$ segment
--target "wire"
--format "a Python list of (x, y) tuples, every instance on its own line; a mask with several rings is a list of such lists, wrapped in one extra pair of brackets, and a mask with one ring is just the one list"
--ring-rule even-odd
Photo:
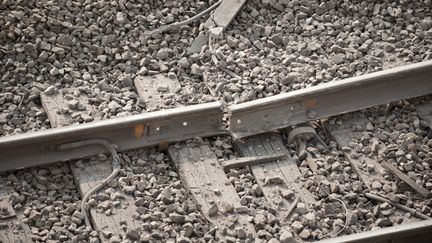
[(91, 227), (91, 222), (90, 222), (86, 206), (86, 204), (91, 195), (92, 195), (101, 189), (106, 185), (108, 181), (116, 177), (120, 170), (120, 158), (117, 153), (112, 144), (110, 144), (107, 140), (101, 139), (90, 139), (87, 140), (75, 142), (59, 145), (57, 149), (62, 151), (66, 150), (75, 149), (80, 147), (94, 145), (98, 145), (102, 146), (111, 153), (112, 157), (112, 165), (113, 171), (106, 179), (102, 181), (85, 194), (81, 202), (81, 211), (84, 216), (85, 221), (86, 225)]
[(179, 28), (180, 26), (187, 25), (199, 19), (203, 16), (207, 14), (213, 10), (221, 4), (223, 0), (220, 0), (202, 12), (186, 20), (178, 22), (173, 23), (159, 28), (150, 32), (145, 38), (146, 39), (148, 39), (154, 35), (162, 33), (175, 28)]
[(345, 230), (348, 225), (348, 209), (345, 203), (341, 200), (328, 193), (328, 192), (321, 187), (321, 185), (317, 185), (321, 188), (322, 191), (326, 193), (328, 197), (327, 199), (335, 200), (336, 201), (340, 202), (345, 211), (345, 221), (343, 226), (339, 231), (332, 235), (331, 234), (331, 238), (333, 238), (337, 236)]

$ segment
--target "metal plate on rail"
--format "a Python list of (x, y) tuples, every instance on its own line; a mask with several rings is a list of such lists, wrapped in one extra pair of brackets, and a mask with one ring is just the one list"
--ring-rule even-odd
[(309, 121), (362, 109), (394, 101), (425, 95), (432, 93), (432, 61), (423, 62), (350, 78), (338, 81), (334, 81), (316, 86), (240, 104), (229, 106), (228, 111), (230, 117), (229, 130), (235, 139), (266, 132)]
[(225, 130), (222, 121), (223, 112), (220, 101), (202, 104), (148, 113), (78, 125), (51, 129), (47, 130), (0, 138), (0, 171), (7, 171), (27, 167), (85, 157), (97, 154), (104, 151), (100, 146), (90, 146), (68, 151), (59, 151), (55, 149), (59, 144), (92, 138), (98, 138), (105, 139), (118, 146), (119, 151), (133, 149), (145, 146), (156, 145), (160, 143), (184, 140), (195, 137), (203, 137), (224, 134)]

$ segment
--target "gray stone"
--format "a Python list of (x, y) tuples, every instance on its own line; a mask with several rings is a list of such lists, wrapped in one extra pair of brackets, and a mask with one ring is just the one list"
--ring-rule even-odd
[(213, 38), (217, 39), (221, 39), (223, 36), (223, 27), (213, 27), (209, 29), (209, 33)]
[(57, 88), (54, 86), (49, 86), (44, 92), (44, 94), (48, 95), (52, 95), (58, 92)]
[(301, 215), (302, 215), (308, 212), (308, 211), (307, 207), (305, 203), (299, 202), (296, 207), (296, 208), (295, 212)]
[(203, 73), (199, 65), (195, 63), (191, 65), (191, 72), (189, 72), (193, 75), (202, 76), (203, 74)]
[(298, 232), (302, 231), (304, 227), (301, 222), (297, 221), (294, 221), (291, 225), (291, 226), (295, 231), (295, 232), (299, 233)]
[(168, 58), (173, 54), (173, 50), (169, 48), (161, 48), (158, 52), (156, 56), (158, 59), (163, 60), (167, 59)]
[(181, 58), (178, 62), (178, 65), (183, 68), (189, 68), (190, 66), (188, 61), (186, 57)]
[(292, 233), (287, 231), (283, 231), (281, 234), (279, 239), (281, 243), (299, 243), (295, 239)]
[(116, 21), (121, 24), (125, 22), (125, 20), (124, 13), (120, 12), (117, 12), (116, 15)]
[(169, 213), (169, 218), (175, 223), (176, 223), (180, 224), (185, 222), (185, 216), (183, 215), (181, 215), (177, 213), (171, 213), (170, 215)]
[(300, 238), (304, 239), (308, 239), (311, 235), (311, 232), (309, 230), (305, 229), (303, 229), (299, 234)]

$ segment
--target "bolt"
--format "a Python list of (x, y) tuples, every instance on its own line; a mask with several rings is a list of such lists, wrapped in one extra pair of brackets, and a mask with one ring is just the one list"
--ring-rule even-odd
[(308, 110), (306, 114), (309, 119), (316, 119), (318, 116), (318, 112), (314, 110)]
[(10, 214), (9, 209), (6, 207), (4, 207), (0, 206), (0, 214), (6, 216)]

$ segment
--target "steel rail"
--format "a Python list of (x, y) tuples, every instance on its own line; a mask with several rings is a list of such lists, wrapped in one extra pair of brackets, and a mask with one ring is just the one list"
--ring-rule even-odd
[(334, 238), (323, 240), (316, 242), (317, 243), (368, 243), (372, 242), (377, 243), (382, 243), (395, 242), (391, 240), (394, 240), (401, 243), (429, 243), (432, 238), (432, 220), (425, 220), (419, 222), (404, 224), (365, 232), (342, 236)]
[(0, 138), (0, 171), (5, 171), (40, 165), (49, 163), (81, 158), (101, 153), (105, 150), (99, 146), (88, 146), (74, 150), (59, 150), (58, 145), (89, 139), (104, 139), (114, 144), (118, 147), (117, 151), (123, 151), (168, 142), (173, 142), (196, 137), (207, 137), (226, 133), (222, 121), (223, 112), (220, 101), (211, 103), (202, 104), (142, 114), (90, 123), (33, 132)]
[(395, 101), (426, 95), (432, 93), (432, 60), (355, 77), (323, 84), (283, 94), (273, 96), (240, 104), (228, 106), (229, 122), (229, 132), (236, 139), (303, 123), (310, 121), (366, 108)]
[(93, 146), (86, 147), (79, 150), (61, 151), (55, 149), (57, 145), (88, 139), (104, 139), (118, 146), (120, 151), (154, 145), (166, 142), (173, 142), (195, 137), (205, 137), (224, 134), (230, 132), (234, 139), (266, 132), (306, 122), (312, 120), (357, 110), (372, 106), (432, 93), (432, 61), (419, 63), (329, 83), (267, 98), (227, 107), (229, 123), (228, 132), (222, 122), (223, 115), (222, 104), (218, 102), (190, 106), (154, 112), (90, 123), (47, 130), (0, 138), (0, 171), (4, 171), (39, 165), (54, 162), (58, 162), (90, 156), (102, 152), (100, 148)]

